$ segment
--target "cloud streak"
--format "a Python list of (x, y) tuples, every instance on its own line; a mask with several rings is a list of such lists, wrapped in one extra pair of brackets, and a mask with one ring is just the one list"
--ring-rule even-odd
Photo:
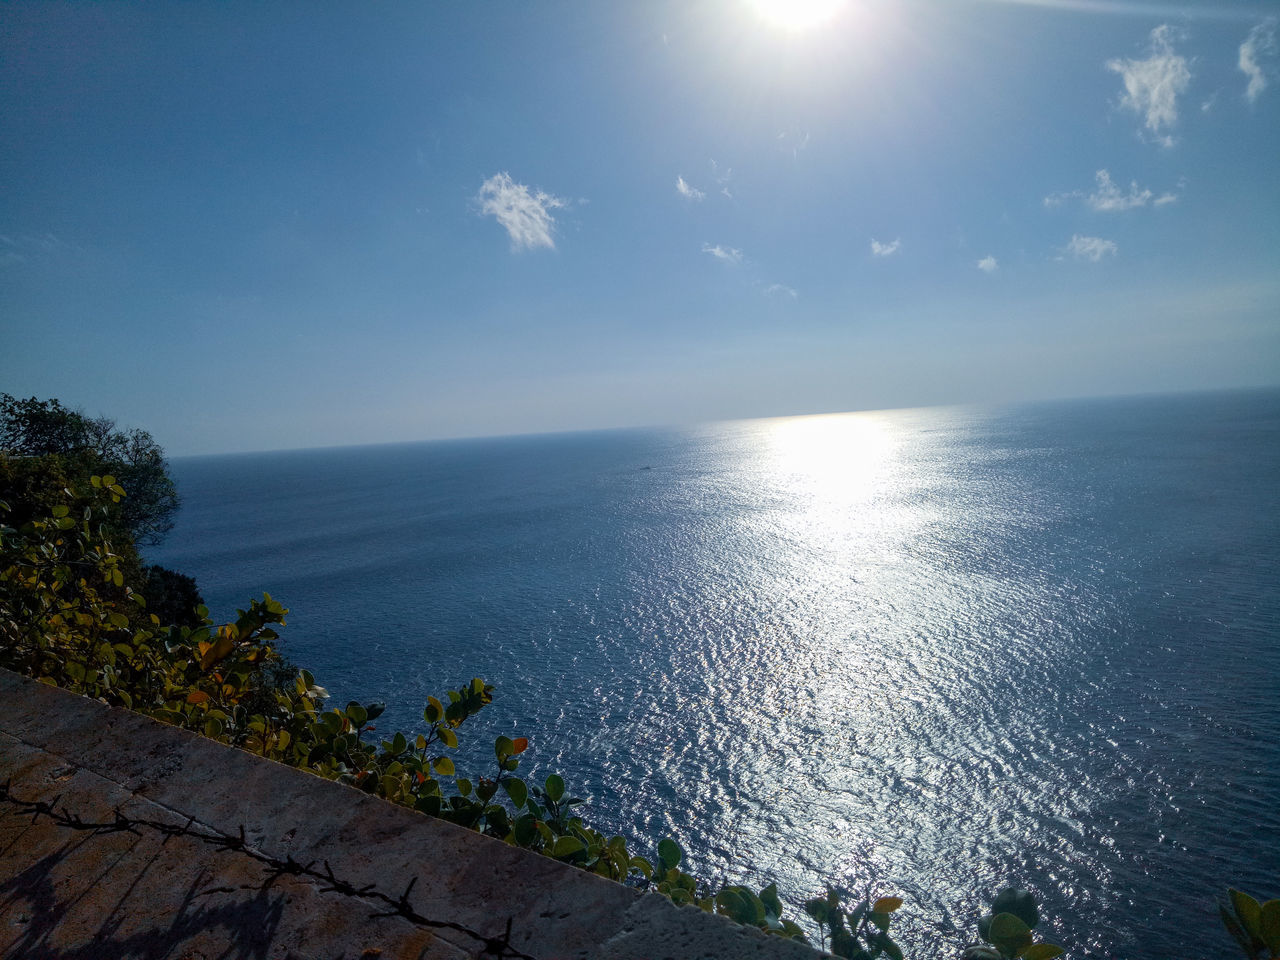
[(993, 255), (988, 255), (975, 263), (978, 269), (988, 274), (992, 274), (997, 271), (999, 267), (997, 259)]
[(676, 189), (679, 194), (688, 199), (699, 202), (705, 199), (705, 193), (686, 182), (681, 175), (678, 175), (676, 183)]
[(1254, 26), (1239, 49), (1238, 67), (1248, 78), (1245, 97), (1252, 104), (1269, 84), (1269, 71), (1263, 68), (1262, 60), (1274, 58), (1277, 52), (1276, 28), (1278, 21), (1274, 18), (1269, 18)]
[(896, 239), (890, 242), (883, 243), (873, 238), (870, 242), (870, 248), (874, 257), (888, 257), (898, 252), (901, 246), (901, 239)]
[(708, 243), (704, 243), (702, 247), (702, 252), (710, 255), (721, 261), (735, 265), (741, 264), (743, 260), (743, 255), (742, 251), (736, 248), (722, 246), (718, 244), (714, 246)]
[(1184, 93), (1190, 84), (1191, 74), (1186, 58), (1176, 53), (1172, 44), (1178, 37), (1171, 25), (1164, 24), (1151, 31), (1149, 54), (1144, 60), (1114, 58), (1106, 63), (1107, 70), (1120, 74), (1125, 90), (1121, 105), (1143, 117), (1145, 129), (1164, 146), (1173, 146), (1173, 138), (1166, 131), (1176, 125), (1178, 117), (1178, 97)]
[(567, 201), (540, 190), (531, 190), (527, 185), (516, 183), (507, 172), (500, 172), (483, 182), (476, 199), (481, 203), (481, 215), (493, 216), (509, 235), (513, 251), (541, 248), (555, 249), (554, 236), (555, 219), (549, 211), (567, 206)]
[(1071, 237), (1066, 249), (1077, 259), (1097, 263), (1105, 256), (1114, 256), (1118, 249), (1114, 242), (1097, 237), (1084, 236), (1077, 234)]
[(1178, 200), (1176, 193), (1166, 192), (1158, 197), (1148, 188), (1139, 187), (1136, 180), (1130, 182), (1127, 192), (1114, 182), (1108, 170), (1102, 169), (1095, 173), (1095, 190), (1089, 194), (1079, 190), (1066, 193), (1050, 194), (1044, 198), (1044, 205), (1051, 208), (1059, 206), (1071, 199), (1082, 199), (1092, 209), (1099, 212), (1120, 212), (1149, 205), (1161, 206)]

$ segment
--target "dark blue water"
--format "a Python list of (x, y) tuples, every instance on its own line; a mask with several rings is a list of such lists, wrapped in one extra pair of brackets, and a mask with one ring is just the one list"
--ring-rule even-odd
[(1229, 883), (1272, 897), (1280, 886), (1280, 392), (1063, 403), (1000, 409), (938, 409), (730, 423), (681, 432), (633, 431), (184, 459), (172, 464), (186, 503), (175, 531), (153, 559), (195, 575), (218, 618), (266, 589), (292, 609), (284, 649), (337, 697), (390, 702), (383, 729), (416, 724), (426, 695), (479, 674), (497, 685), (497, 697), (470, 737), (478, 766), (497, 733), (529, 736), (534, 771), (559, 771), (591, 800), (589, 818), (647, 847), (664, 833), (678, 837), (701, 875), (761, 885), (772, 877), (793, 901), (833, 881), (903, 894), (903, 941), (924, 957), (969, 941), (984, 900), (1010, 881), (1031, 887), (1046, 905), (1047, 931), (1076, 957), (1191, 958), (1229, 955), (1213, 900)]

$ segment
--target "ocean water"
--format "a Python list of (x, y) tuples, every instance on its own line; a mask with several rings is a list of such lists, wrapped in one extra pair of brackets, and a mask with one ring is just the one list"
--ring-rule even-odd
[(831, 883), (905, 896), (900, 939), (914, 956), (955, 956), (995, 889), (1012, 882), (1034, 890), (1044, 906), (1043, 932), (1078, 958), (1206, 958), (1232, 955), (1214, 901), (1229, 883), (1268, 897), (1280, 892), (1280, 392), (1250, 392), (986, 408), (929, 409), (725, 423), (684, 431), (625, 431), (180, 459), (171, 464), (186, 504), (167, 543), (150, 558), (194, 575), (219, 619), (266, 590), (292, 609), (283, 647), (337, 698), (388, 701), (381, 731), (418, 726), (425, 697), (478, 674), (498, 687), (494, 704), (462, 731), (466, 771), (483, 772), (496, 734), (529, 736), (524, 774), (563, 773), (598, 827), (624, 833), (646, 853), (662, 834), (677, 837), (699, 875), (760, 885), (772, 878), (793, 903)]

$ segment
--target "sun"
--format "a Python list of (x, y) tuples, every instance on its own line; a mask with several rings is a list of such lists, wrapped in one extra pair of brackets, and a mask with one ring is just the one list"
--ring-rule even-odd
[(847, 0), (751, 0), (751, 4), (756, 10), (762, 20), (772, 25), (794, 31), (802, 31), (822, 24), (833, 18), (846, 4)]

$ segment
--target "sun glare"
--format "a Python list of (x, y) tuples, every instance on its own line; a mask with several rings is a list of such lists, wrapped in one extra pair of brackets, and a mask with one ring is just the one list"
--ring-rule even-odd
[(848, 0), (750, 0), (762, 20), (772, 25), (794, 31), (800, 31), (817, 26), (833, 18)]

